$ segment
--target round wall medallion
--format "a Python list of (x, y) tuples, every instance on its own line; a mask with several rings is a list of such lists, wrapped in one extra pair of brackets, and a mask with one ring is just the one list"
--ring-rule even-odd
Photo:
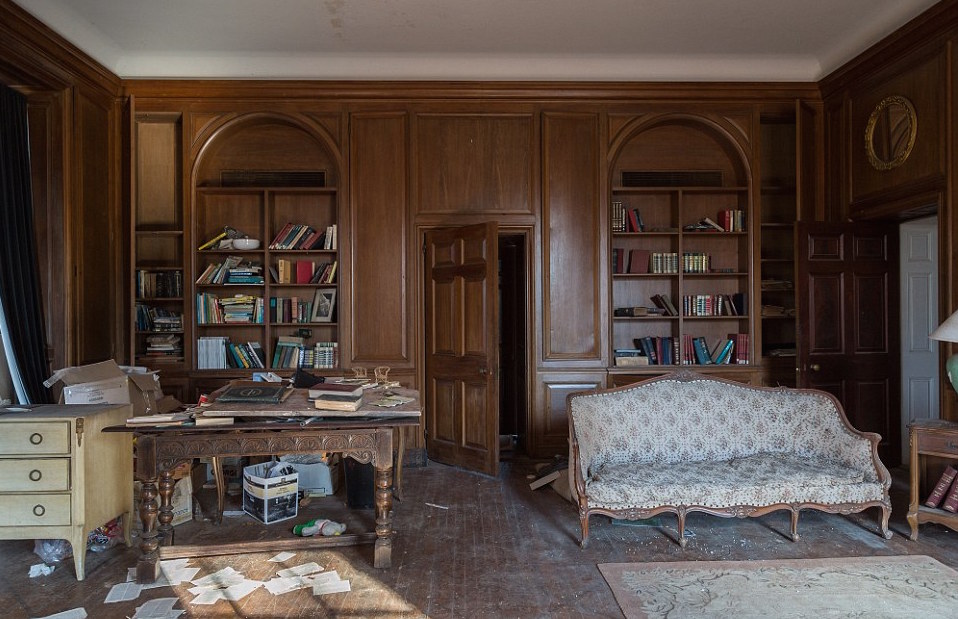
[(865, 148), (870, 164), (878, 170), (887, 170), (899, 166), (907, 159), (914, 145), (917, 132), (917, 116), (912, 103), (905, 97), (896, 95), (884, 98), (875, 108), (869, 117), (865, 132)]

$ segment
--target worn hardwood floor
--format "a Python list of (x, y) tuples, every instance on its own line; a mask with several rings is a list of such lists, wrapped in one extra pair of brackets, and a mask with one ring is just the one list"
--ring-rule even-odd
[[(0, 611), (5, 618), (38, 617), (81, 606), (91, 618), (131, 617), (146, 599), (177, 596), (185, 617), (329, 617), (370, 618), (459, 617), (622, 617), (611, 592), (596, 568), (597, 563), (692, 560), (734, 560), (925, 554), (958, 569), (958, 534), (938, 525), (923, 525), (918, 541), (907, 540), (907, 491), (904, 472), (897, 471), (893, 493), (892, 539), (886, 542), (877, 533), (878, 509), (848, 517), (807, 512), (800, 517), (800, 542), (788, 540), (789, 521), (786, 511), (756, 519), (724, 519), (697, 514), (688, 517), (689, 544), (683, 551), (674, 541), (675, 519), (664, 515), (656, 525), (617, 524), (604, 517), (593, 517), (589, 548), (580, 550), (577, 510), (548, 487), (531, 492), (527, 480), (534, 463), (520, 459), (505, 464), (498, 480), (432, 463), (404, 471), (405, 499), (395, 503), (393, 566), (389, 571), (372, 568), (372, 546), (300, 552), (286, 566), (314, 561), (350, 580), (352, 592), (314, 597), (308, 589), (275, 596), (261, 588), (235, 604), (222, 601), (210, 606), (190, 606), (189, 585), (145, 590), (136, 601), (104, 605), (109, 588), (125, 579), (127, 568), (135, 564), (137, 550), (120, 547), (87, 557), (87, 580), (76, 582), (71, 560), (62, 561), (51, 576), (28, 579), (28, 566), (40, 562), (30, 541), (0, 541)], [(372, 528), (371, 509), (345, 516), (341, 498), (328, 498), (310, 505), (297, 519), (265, 527), (246, 517), (226, 518), (223, 526), (197, 521), (176, 527), (177, 544), (289, 536), (291, 524), (321, 515), (348, 519), (351, 525)], [(251, 578), (268, 579), (278, 567), (266, 561), (272, 553), (193, 559), (202, 576), (229, 565)]]

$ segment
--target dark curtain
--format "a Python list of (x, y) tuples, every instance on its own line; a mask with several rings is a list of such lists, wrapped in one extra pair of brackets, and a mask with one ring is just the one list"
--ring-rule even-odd
[(49, 374), (45, 358), (45, 343), (34, 233), (28, 136), (27, 102), (24, 96), (0, 83), (0, 294), (15, 359), (8, 359), (9, 364), (15, 363), (29, 401), (23, 404), (48, 402), (48, 392), (42, 383)]

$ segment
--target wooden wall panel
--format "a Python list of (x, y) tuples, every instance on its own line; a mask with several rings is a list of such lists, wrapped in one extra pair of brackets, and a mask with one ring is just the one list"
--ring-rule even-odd
[(345, 272), (351, 275), (343, 280), (350, 288), (347, 301), (350, 339), (349, 352), (351, 365), (388, 365), (394, 367), (411, 367), (415, 362), (410, 342), (414, 319), (408, 298), (410, 267), (407, 263), (409, 235), (407, 227), (408, 184), (407, 145), (408, 121), (404, 113), (364, 113), (353, 115), (350, 122), (349, 229), (343, 231), (342, 239), (348, 244), (348, 264), (343, 265)]
[(117, 262), (118, 235), (121, 231), (114, 229), (110, 197), (112, 184), (109, 138), (112, 134), (111, 113), (99, 104), (81, 95), (76, 98), (75, 150), (83, 155), (76, 158), (75, 174), (79, 184), (78, 201), (70, 223), (76, 249), (75, 308), (75, 322), (71, 326), (75, 331), (75, 364), (85, 364), (112, 358), (115, 353), (114, 330), (118, 318), (115, 305), (118, 282), (114, 281), (114, 266)]
[[(921, 183), (941, 183), (946, 170), (945, 150), (946, 136), (946, 119), (945, 92), (939, 85), (946, 82), (948, 65), (945, 55), (942, 51), (926, 59), (910, 69), (850, 95), (850, 158), (852, 211), (858, 202), (871, 197)], [(872, 111), (881, 100), (892, 95), (904, 96), (914, 105), (917, 117), (917, 135), (912, 152), (900, 166), (887, 170), (878, 170), (869, 163), (865, 149), (864, 136), (867, 123)]]
[(533, 115), (493, 115), (421, 114), (416, 117), (417, 157), (416, 165), (419, 193), (418, 214), (456, 213), (461, 215), (488, 213), (499, 215), (514, 214), (530, 214), (534, 213), (535, 157), (536, 148)]
[(537, 389), (534, 400), (534, 410), (527, 448), (534, 457), (550, 458), (556, 455), (568, 455), (568, 422), (566, 406), (566, 398), (570, 393), (605, 387), (605, 372), (557, 372), (555, 373), (540, 373), (536, 378)]
[(602, 259), (607, 253), (603, 245), (606, 210), (599, 208), (600, 180), (600, 160), (598, 151), (599, 119), (595, 114), (548, 114), (543, 115), (543, 154), (542, 271), (545, 275), (542, 282), (542, 362), (602, 362), (607, 334), (602, 316), (607, 302), (606, 286), (602, 282), (606, 269)]

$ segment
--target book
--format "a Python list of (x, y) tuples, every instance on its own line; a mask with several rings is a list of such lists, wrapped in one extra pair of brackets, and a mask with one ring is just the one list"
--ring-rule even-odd
[(330, 383), (322, 383), (315, 387), (309, 389), (308, 396), (311, 400), (328, 395), (345, 395), (357, 397), (362, 395), (364, 388), (363, 384), (347, 383)]
[(314, 274), (315, 265), (312, 261), (306, 260), (298, 260), (295, 264), (296, 275), (295, 278), (295, 283), (300, 284), (306, 284), (310, 282)]
[(194, 422), (196, 426), (211, 426), (232, 425), (234, 422), (234, 417), (217, 417), (201, 415), (194, 416)]
[(271, 384), (258, 382), (245, 381), (232, 384), (216, 397), (216, 402), (251, 403), (277, 404), (285, 400), (292, 393), (292, 386)]
[(948, 465), (940, 477), (933, 490), (923, 503), (930, 508), (936, 508), (941, 504), (958, 474), (958, 470)]
[(318, 409), (322, 410), (345, 411), (357, 411), (361, 403), (362, 399), (361, 397), (351, 401), (342, 401), (328, 400), (324, 398), (314, 400), (314, 406)]
[(942, 509), (949, 512), (958, 512), (958, 483), (953, 481), (947, 494), (941, 506)]
[(645, 249), (633, 249), (630, 251), (628, 272), (635, 274), (644, 274), (649, 272), (649, 263), (650, 251)]
[(269, 246), (270, 249), (281, 249), (280, 244), (286, 237), (292, 229), (294, 225), (289, 221), (276, 235), (272, 241)]
[(129, 418), (125, 421), (127, 426), (165, 426), (182, 425), (191, 419), (190, 413), (184, 411), (161, 414), (146, 415)]
[(713, 364), (714, 362), (710, 355), (708, 347), (704, 337), (695, 337), (692, 341), (695, 355), (695, 359), (698, 364), (703, 365)]

